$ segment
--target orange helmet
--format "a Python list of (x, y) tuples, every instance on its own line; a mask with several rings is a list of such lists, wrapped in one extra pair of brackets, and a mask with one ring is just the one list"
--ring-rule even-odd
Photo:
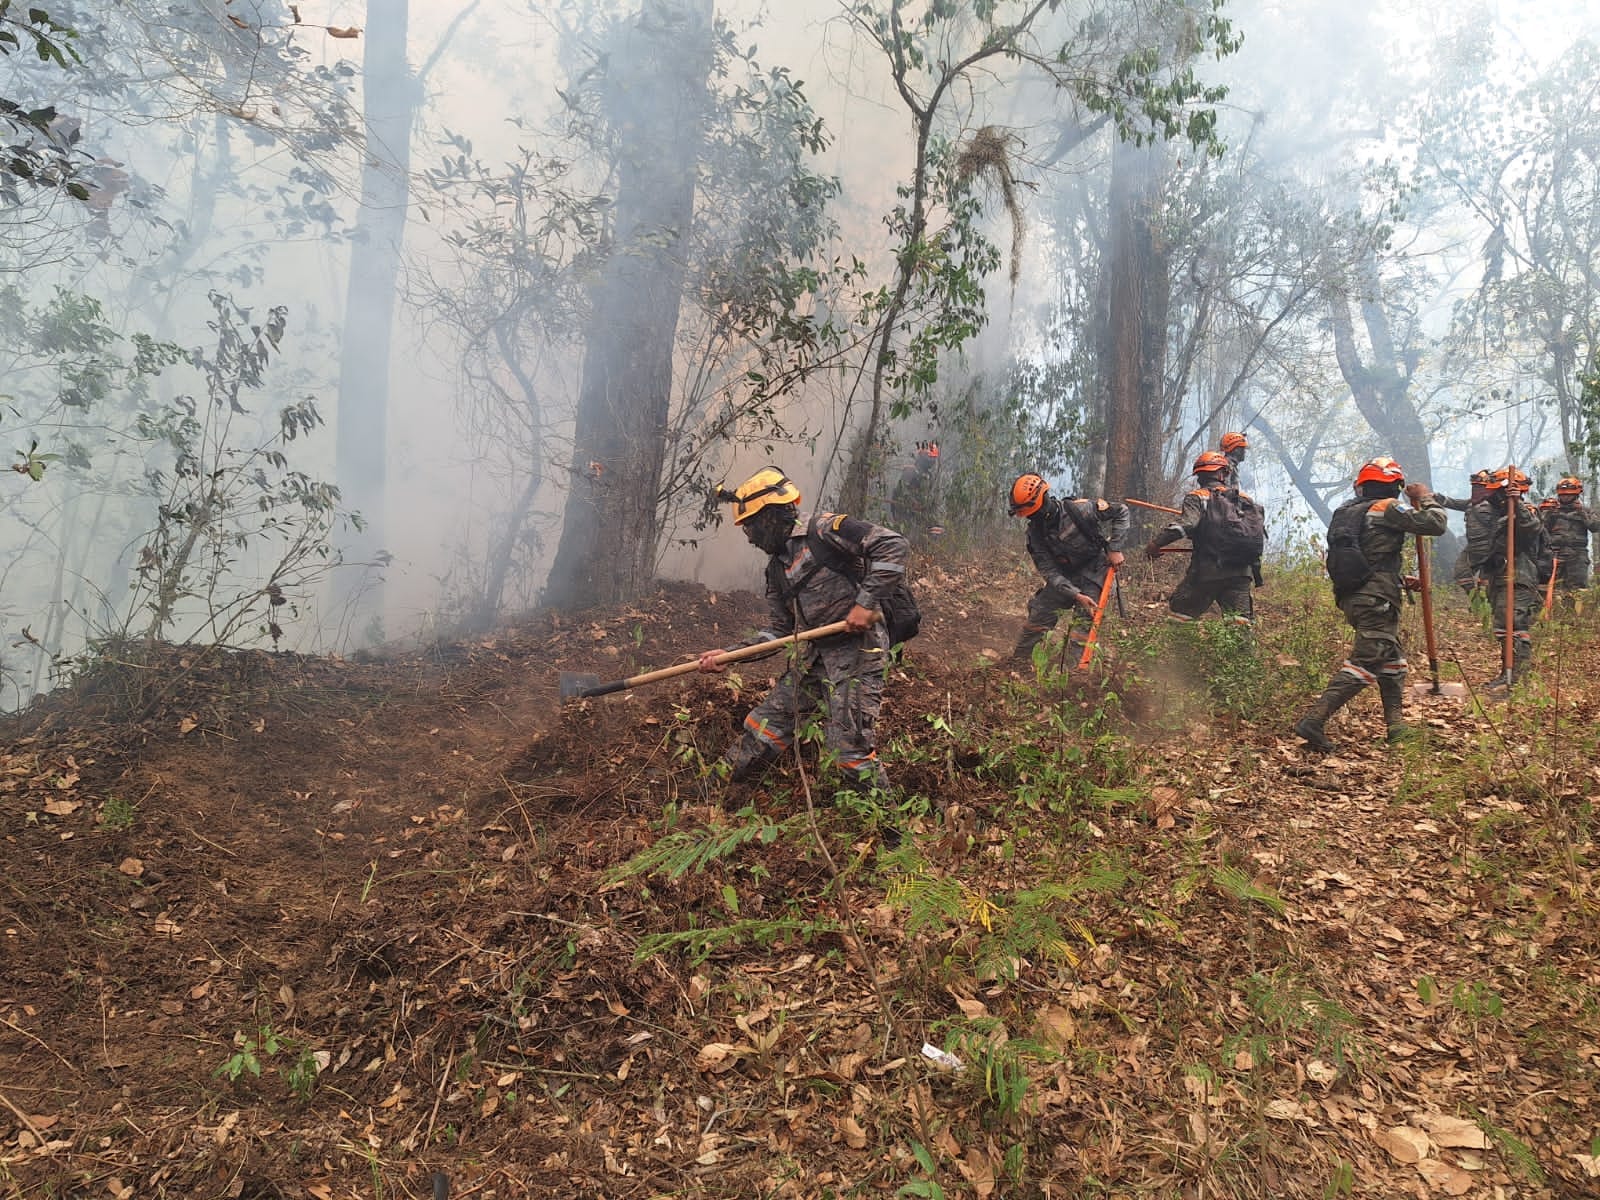
[(1355, 482), (1357, 487), (1367, 483), (1394, 484), (1404, 484), (1404, 477), (1402, 468), (1392, 457), (1381, 456), (1365, 462), (1358, 472)]
[(1231, 451), (1248, 449), (1249, 443), (1243, 434), (1238, 432), (1227, 432), (1222, 435), (1220, 443), (1222, 451), (1226, 453)]
[(1009, 511), (1013, 516), (1030, 517), (1038, 513), (1043, 506), (1049, 487), (1048, 482), (1038, 473), (1027, 473), (1018, 477), (1011, 487)]
[(931, 459), (938, 459), (940, 455), (940, 449), (937, 442), (929, 442), (918, 452), (924, 456)]
[(1542, 510), (1558, 507), (1559, 502), (1556, 498), (1553, 497), (1542, 500), (1537, 507)]
[(1579, 495), (1583, 489), (1582, 481), (1575, 477), (1568, 476), (1563, 478), (1558, 482), (1556, 490), (1557, 495)]
[(1489, 490), (1496, 491), (1506, 489), (1509, 480), (1512, 489), (1521, 494), (1525, 494), (1529, 491), (1531, 484), (1528, 476), (1521, 471), (1514, 468), (1503, 468), (1493, 472), (1489, 482), (1485, 485)]
[(1204, 451), (1197, 456), (1192, 467), (1192, 474), (1199, 475), (1230, 470), (1233, 466), (1223, 453), (1216, 451)]

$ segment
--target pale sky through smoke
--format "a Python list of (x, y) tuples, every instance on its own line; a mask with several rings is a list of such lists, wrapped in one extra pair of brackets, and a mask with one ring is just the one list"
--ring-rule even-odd
[[(1268, 164), (1294, 161), (1303, 179), (1334, 178), (1354, 163), (1388, 159), (1410, 165), (1400, 114), (1423, 87), (1433, 43), (1473, 12), (1492, 13), (1498, 32), (1495, 72), (1508, 84), (1549, 66), (1581, 35), (1600, 40), (1600, 5), (1569, 0), (1502, 0), (1441, 5), (1419, 0), (1238, 0), (1224, 9), (1245, 39), (1239, 52), (1204, 69), (1234, 90), (1221, 111), (1226, 136)], [(462, 271), (448, 239), (463, 232), (467, 217), (440, 200), (422, 176), (451, 152), (445, 133), (469, 139), (474, 157), (497, 169), (526, 147), (547, 153), (571, 153), (551, 133), (565, 86), (558, 30), (586, 0), (455, 0), (427, 5), (410, 3), (409, 60), (415, 69), (431, 59), (448, 30), (453, 38), (422, 84), (423, 106), (412, 141), (413, 199), (406, 236), (408, 298), (419, 299), (421, 280)], [(442, 330), (438, 312), (417, 304), (399, 309), (392, 354), (387, 527), (394, 559), (386, 595), (385, 632), (392, 636), (445, 628), (445, 609), (482, 553), (509, 482), (489, 468), (482, 435), (467, 426), (456, 345)], [(844, 18), (839, 0), (771, 0), (717, 7), (763, 67), (786, 67), (804, 86), (832, 141), (815, 165), (843, 186), (831, 209), (841, 231), (831, 253), (864, 259), (877, 287), (889, 278), (888, 213), (912, 163), (911, 125), (881, 56)], [(1019, 134), (1027, 230), (1021, 280), (1013, 293), (1001, 272), (986, 282), (989, 325), (941, 370), (941, 386), (955, 386), (967, 372), (998, 373), (1010, 358), (1064, 353), (1048, 336), (1048, 307), (1062, 289), (1062, 238), (1051, 240), (1062, 196), (1104, 195), (1108, 157), (1103, 141), (1045, 168), (1038, 161), (1055, 136), (1061, 98), (1037, 81), (1016, 83), (1004, 64), (952, 95), (952, 132), (994, 123)], [(331, 427), (295, 447), (297, 462), (319, 478), (330, 477), (339, 336), (350, 255), (345, 237), (319, 229), (281, 234), (269, 206), (232, 196), (216, 221), (234, 240), (193, 246), (203, 257), (242, 254), (222, 267), (243, 305), (290, 307), (280, 390), (316, 397)], [(216, 162), (192, 151), (215, 131), (186, 135), (175, 121), (136, 120), (117, 125), (110, 106), (92, 113), (91, 131), (110, 135), (108, 150), (165, 191), (150, 212), (167, 226), (127, 214), (125, 239), (89, 246), (76, 271), (42, 269), (27, 276), (41, 296), (58, 286), (104, 296), (137, 294), (126, 280), (192, 217), (196, 172)], [(1404, 234), (1442, 282), (1421, 302), (1428, 333), (1442, 332), (1454, 302), (1480, 278), (1485, 229), (1477, 218), (1450, 212)], [(807, 386), (803, 406), (818, 451), (780, 445), (771, 453), (814, 501), (853, 380), (834, 376)], [(666, 568), (716, 587), (758, 585), (760, 561), (735, 530), (724, 526), (695, 551), (669, 555)], [(360, 62), (367, 39), (329, 38), (316, 25), (364, 27), (381, 10), (347, 0), (300, 4), (295, 42), (317, 63)], [(1445, 486), (1504, 440), (1505, 413), (1449, 426), (1436, 451)], [(284, 185), (295, 160), (279, 147), (264, 148), (241, 123), (227, 134), (241, 188), (268, 193)], [(176, 341), (189, 348), (207, 345), (205, 289), (184, 275), (175, 309), (187, 308)], [(553, 425), (574, 402), (582, 363), (576, 352), (544, 367)], [(4, 623), (9, 636), (38, 618), (30, 589), (53, 571), (17, 567)], [(1342, 439), (1359, 440), (1359, 423), (1339, 406), (1342, 387), (1325, 369), (1305, 384), (1306, 394), (1328, 398), (1323, 417)], [(1299, 502), (1268, 454), (1255, 452), (1249, 467), (1256, 486), (1288, 507)], [(550, 486), (538, 498), (545, 565), (554, 551), (563, 496)], [(341, 150), (345, 190), (328, 196), (340, 223), (351, 220), (358, 154)], [(753, 446), (731, 456), (726, 477), (733, 483), (765, 464), (767, 455)], [(924, 423), (894, 430), (903, 452), (929, 431)], [(991, 234), (1005, 253), (1010, 226), (994, 204)], [(601, 10), (621, 17), (636, 10), (639, 0), (605, 0)], [(327, 649), (331, 638), (307, 631), (294, 648)], [(117, 319), (136, 329), (147, 314), (125, 311)], [(260, 251), (259, 269), (241, 256)], [(1534, 385), (1518, 382), (1526, 404)]]
[[(1366, 97), (1380, 105), (1383, 91), (1414, 88), (1429, 39), (1458, 9), (1392, 0), (1264, 0), (1229, 5), (1226, 10), (1246, 37), (1242, 51), (1212, 68), (1214, 76), (1231, 82), (1240, 101), (1280, 98), (1312, 107), (1271, 116), (1270, 136), (1299, 147), (1324, 131), (1293, 124), (1315, 119), (1335, 105)], [(763, 65), (787, 65), (800, 80), (834, 138), (822, 165), (844, 183), (836, 210), (852, 250), (866, 257), (887, 253), (881, 216), (893, 202), (893, 189), (909, 168), (909, 134), (906, 113), (892, 93), (883, 62), (841, 21), (835, 0), (803, 0), (766, 6), (718, 4), (718, 12), (738, 29), (762, 19), (748, 34)], [(534, 119), (555, 88), (549, 26), (532, 8), (478, 7), (457, 36), (463, 53), (448, 58), (429, 81), (429, 125), (467, 131), (485, 158), (525, 137), (505, 122), (514, 113)], [(448, 364), (428, 357), (426, 346), (401, 338), (395, 355), (398, 421), (392, 450), (399, 478), (416, 478), (420, 485), (396, 496), (394, 527), (408, 538), (393, 598), (413, 618), (428, 607), (433, 580), (424, 564), (459, 534), (426, 477), (441, 469), (457, 481), (468, 478), (466, 461), (451, 462), (450, 448), (465, 443), (436, 436), (440, 389), (448, 385)], [(1507, 42), (1543, 66), (1584, 30), (1594, 34), (1599, 21), (1594, 6), (1557, 0), (1505, 0), (1491, 6)], [(991, 326), (967, 351), (989, 361), (1005, 357), (1013, 323), (1039, 295), (1040, 235), (1032, 231), (1023, 282), (1014, 301), (1000, 279), (989, 286)], [(741, 536), (726, 527), (681, 566), (716, 586), (753, 583), (757, 569)], [(412, 59), (421, 59), (465, 5), (412, 6)], [(1034, 116), (1016, 107), (1016, 98), (990, 93), (970, 119), (998, 119), (1028, 129)], [(810, 494), (821, 468), (795, 451), (778, 455)], [(424, 254), (439, 229), (413, 221), (413, 251)], [(730, 471), (735, 478), (764, 464), (742, 455)], [(338, 5), (333, 20), (359, 21), (359, 9)], [(516, 63), (509, 89), (492, 66)], [(429, 147), (419, 144), (417, 162), (427, 161)], [(1049, 99), (1035, 87), (1028, 103)]]

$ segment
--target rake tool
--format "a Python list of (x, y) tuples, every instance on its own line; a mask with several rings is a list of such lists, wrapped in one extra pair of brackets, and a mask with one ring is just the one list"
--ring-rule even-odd
[(1116, 576), (1116, 567), (1108, 566), (1106, 575), (1102, 585), (1089, 632), (1078, 663), (1078, 669), (1082, 670), (1088, 668), (1097, 639), (1100, 626)]
[[(684, 663), (611, 682), (602, 683), (596, 675), (562, 672), (560, 678), (560, 701), (603, 696), (699, 670), (698, 659)], [(823, 626), (718, 654), (715, 660), (719, 665), (759, 657), (789, 645), (821, 639), (848, 631), (847, 621), (841, 620)]]
[(1553, 607), (1555, 588), (1560, 562), (1559, 556), (1553, 556), (1552, 561), (1552, 566), (1549, 578), (1546, 584), (1541, 619), (1549, 619)]
[(1517, 576), (1516, 543), (1516, 526), (1521, 501), (1515, 484), (1517, 470), (1513, 464), (1506, 467), (1506, 516), (1505, 591), (1503, 618), (1502, 673), (1489, 687), (1503, 687), (1508, 694), (1514, 681), (1516, 588)]

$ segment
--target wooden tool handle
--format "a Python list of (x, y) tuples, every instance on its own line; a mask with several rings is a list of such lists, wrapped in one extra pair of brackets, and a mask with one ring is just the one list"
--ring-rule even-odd
[(1181, 509), (1153, 503), (1125, 496), (1124, 503), (1148, 509), (1181, 516)]
[[(758, 657), (792, 644), (820, 639), (850, 631), (847, 621), (842, 620), (784, 637), (720, 653), (715, 661), (722, 664)], [(580, 695), (585, 698), (606, 695), (699, 670), (699, 660), (695, 660), (653, 671), (583, 691)]]
[(1426, 650), (1434, 691), (1438, 691), (1439, 668), (1432, 599), (1431, 559), (1424, 535), (1416, 534), (1415, 539)]

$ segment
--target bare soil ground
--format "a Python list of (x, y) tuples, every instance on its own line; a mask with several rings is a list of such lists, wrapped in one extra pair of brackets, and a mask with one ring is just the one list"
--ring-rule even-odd
[[(1341, 751), (1312, 756), (1285, 730), (1293, 709), (1344, 653), (1324, 600), (1285, 585), (1263, 590), (1257, 666), (1280, 683), (1264, 710), (1246, 711), (1156, 634), (1166, 579), (1133, 579), (1103, 668), (1040, 681), (993, 662), (1011, 646), (1032, 581), (1015, 563), (928, 570), (921, 587), (930, 621), (891, 683), (882, 723), (896, 788), (921, 806), (904, 850), (887, 854), (867, 818), (792, 765), (733, 793), (703, 771), (766, 685), (770, 665), (566, 707), (557, 702), (560, 670), (619, 677), (735, 640), (761, 619), (756, 597), (670, 584), (634, 608), (575, 620), (545, 614), (480, 640), (362, 662), (173, 649), (156, 665), (105, 668), (14, 721), (0, 755), (0, 1194), (33, 1197), (423, 1197), (443, 1175), (455, 1196), (1575, 1197), (1600, 1193), (1600, 1013), (1593, 816), (1600, 667), (1593, 613), (1574, 613), (1542, 629), (1539, 680), (1500, 708), (1416, 698), (1425, 747), (1386, 748), (1372, 696), (1332, 726)], [(1445, 638), (1476, 683), (1493, 673), (1493, 652), (1465, 607), (1449, 602)], [(655, 871), (617, 869), (649, 848), (692, 845), (715, 848)], [(952, 1049), (965, 1069), (944, 1069), (921, 1053), (924, 1042)]]

